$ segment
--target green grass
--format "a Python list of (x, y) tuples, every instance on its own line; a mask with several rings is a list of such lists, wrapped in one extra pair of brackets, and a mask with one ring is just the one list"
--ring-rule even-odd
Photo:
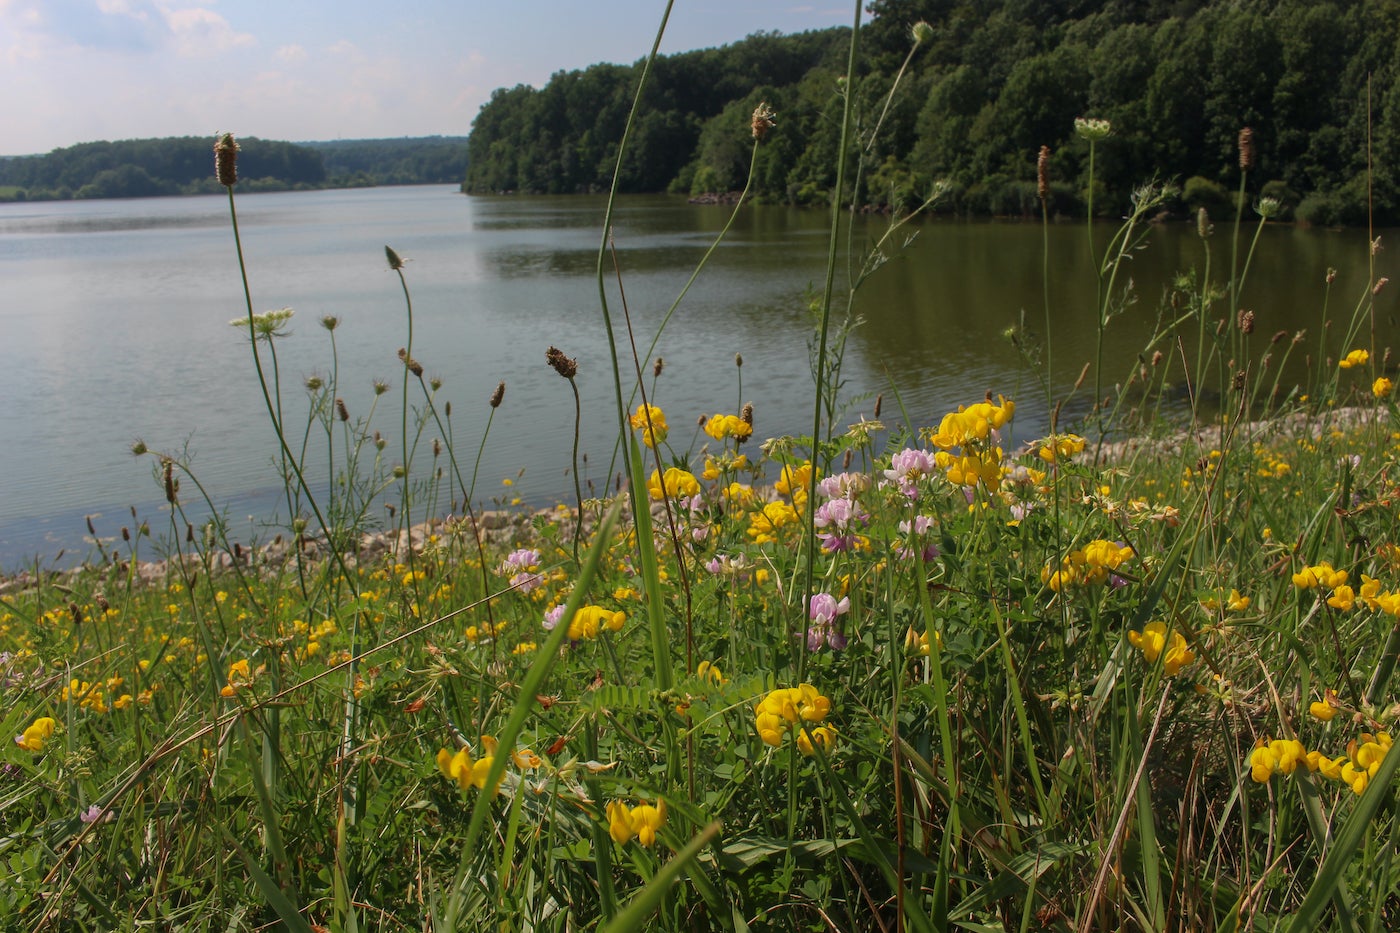
[[(86, 570), (10, 588), (0, 598), (0, 733), (18, 737), (0, 749), (0, 925), (7, 929), (627, 930), (1035, 930), (1394, 929), (1397, 909), (1390, 679), (1400, 648), (1400, 446), (1392, 397), (1377, 397), (1383, 346), (1344, 369), (1374, 311), (1366, 298), (1322, 340), (1308, 386), (1279, 386), (1218, 302), (1224, 284), (1242, 287), (1252, 251), (1228, 284), (1211, 280), (1204, 238), (1201, 276), (1126, 373), (1096, 372), (1090, 385), (1126, 385), (1088, 413), (1083, 430), (1112, 438), (1151, 422), (1176, 368), (1222, 393), (1221, 416), (1177, 412), (1200, 435), (1104, 450), (1067, 431), (1013, 447), (1014, 403), (975, 398), (934, 424), (887, 427), (873, 409), (840, 420), (840, 364), (854, 288), (827, 287), (815, 340), (814, 438), (749, 438), (742, 418), (719, 419), (689, 448), (666, 439), (664, 411), (687, 411), (662, 374), (644, 384), (635, 360), (613, 360), (629, 488), (616, 500), (570, 505), (486, 532), (470, 462), (489, 437), (454, 440), (449, 406), (406, 353), (397, 404), (406, 459), (435, 464), (429, 480), (388, 461), (368, 425), (337, 410), (336, 321), (324, 321), (330, 376), (293, 393), (278, 373), (284, 318), (250, 314), (250, 342), (286, 484), (287, 547), (236, 548), (218, 522), (187, 526), (183, 509), (204, 493), (180, 457), (152, 451), (171, 510), (163, 575), (153, 583), (137, 571), (153, 547), (142, 533), (97, 552)], [(386, 532), (451, 511), (460, 518), (423, 527), (418, 547), (357, 555), (361, 534), (381, 527), (370, 505), (389, 489), (400, 497)], [(1113, 283), (1153, 193), (1146, 190), (1093, 273)], [(1039, 366), (1051, 349), (1022, 346), (1053, 407), (1071, 399)], [(321, 501), (296, 478), (313, 466), (342, 478)], [(411, 315), (411, 277), (389, 250)], [(863, 279), (883, 257), (855, 257)]]

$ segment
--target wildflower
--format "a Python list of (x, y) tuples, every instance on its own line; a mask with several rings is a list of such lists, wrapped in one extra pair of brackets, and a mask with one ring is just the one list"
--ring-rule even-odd
[(887, 482), (897, 485), (904, 496), (909, 499), (915, 499), (918, 494), (918, 484), (922, 478), (932, 474), (935, 468), (933, 457), (926, 451), (914, 448), (907, 448), (892, 455), (890, 468), (883, 472)]
[(1349, 611), (1354, 607), (1356, 598), (1352, 587), (1345, 584), (1334, 589), (1326, 601), (1329, 606), (1344, 611)]
[(40, 717), (24, 730), (22, 734), (15, 736), (15, 742), (21, 749), (35, 753), (42, 752), (46, 742), (56, 729), (56, 721), (50, 717)]
[(898, 529), (904, 537), (904, 542), (897, 549), (896, 553), (901, 559), (908, 560), (914, 556), (917, 543), (923, 540), (922, 553), (923, 560), (926, 564), (938, 557), (940, 553), (938, 546), (925, 538), (934, 523), (934, 518), (926, 515), (917, 515), (913, 520), (901, 520), (898, 524)]
[(784, 501), (765, 503), (762, 509), (749, 514), (750, 526), (746, 532), (758, 544), (775, 541), (778, 529), (798, 522), (798, 514), (792, 506)]
[(818, 726), (809, 730), (804, 729), (797, 732), (796, 743), (800, 753), (807, 757), (813, 757), (815, 753), (815, 747), (820, 747), (825, 755), (834, 749), (836, 734), (829, 726)]
[(868, 519), (868, 513), (855, 501), (843, 497), (826, 501), (816, 509), (813, 525), (819, 530), (817, 536), (824, 550), (831, 552), (850, 550), (855, 544), (857, 537), (855, 530), (857, 526), (865, 524)]
[[(929, 632), (917, 633), (911, 625), (906, 632), (904, 642), (905, 652), (911, 655), (926, 657), (930, 656), (931, 650)], [(943, 642), (942, 634), (936, 631), (933, 634), (934, 641), (942, 650)]]
[(570, 639), (574, 641), (596, 638), (601, 628), (615, 632), (621, 630), (626, 620), (626, 613), (594, 605), (586, 605), (576, 611), (569, 624), (568, 634)]
[(664, 412), (659, 407), (645, 403), (639, 405), (636, 411), (630, 418), (630, 424), (633, 429), (643, 431), (643, 443), (648, 447), (656, 450), (657, 445), (665, 442), (668, 432), (668, 427)]
[(1169, 632), (1166, 622), (1155, 621), (1147, 624), (1141, 632), (1129, 632), (1128, 637), (1130, 644), (1142, 651), (1145, 661), (1150, 664), (1155, 664), (1164, 653), (1163, 664), (1167, 677), (1175, 676), (1181, 669), (1193, 663), (1196, 657), (1182, 634), (1174, 629)]
[(1292, 575), (1292, 582), (1298, 589), (1310, 589), (1322, 587), (1333, 590), (1345, 584), (1348, 578), (1347, 572), (1335, 570), (1329, 562), (1324, 561), (1318, 564), (1305, 567), (1299, 572)]
[(1363, 349), (1356, 349), (1349, 352), (1338, 364), (1339, 368), (1343, 369), (1347, 369), (1364, 366), (1369, 362), (1369, 352)]
[(1374, 381), (1372, 389), (1373, 396), (1378, 399), (1383, 399), (1388, 397), (1394, 392), (1394, 384), (1392, 380), (1386, 377), (1379, 377)]
[(753, 112), (751, 119), (751, 129), (754, 140), (761, 142), (775, 124), (775, 113), (766, 102), (761, 102)]
[(253, 682), (253, 674), (248, 660), (240, 659), (230, 664), (227, 675), (226, 684), (220, 691), (223, 697), (233, 697), (239, 689), (248, 687)]
[(635, 807), (629, 807), (621, 801), (609, 801), (606, 810), (609, 826), (609, 834), (618, 844), (624, 845), (635, 837), (642, 845), (647, 846), (654, 844), (657, 833), (664, 824), (666, 817), (666, 808), (663, 800), (658, 799), (655, 805), (642, 803)]
[(1077, 135), (1091, 142), (1100, 141), (1110, 135), (1112, 128), (1109, 120), (1079, 117), (1074, 119), (1074, 128)]
[(807, 490), (811, 477), (812, 466), (810, 461), (805, 461), (798, 466), (785, 465), (782, 469), (779, 479), (774, 485), (775, 490), (781, 494), (789, 497), (795, 505), (800, 506), (806, 502)]
[(254, 339), (270, 340), (287, 334), (286, 326), (294, 314), (293, 308), (285, 307), (254, 314), (249, 317), (241, 317), (230, 320), (230, 325), (237, 327), (250, 328)]
[(1071, 434), (1064, 435), (1053, 435), (1042, 441), (1037, 453), (1040, 458), (1049, 463), (1067, 461), (1084, 450), (1085, 446), (1085, 439), (1079, 435)]
[(1251, 777), (1257, 783), (1266, 783), (1275, 774), (1291, 775), (1301, 763), (1310, 768), (1308, 753), (1300, 741), (1295, 740), (1285, 740), (1261, 741), (1252, 752), (1250, 757)]
[(237, 182), (236, 161), (241, 147), (237, 144), (232, 133), (222, 133), (218, 138), (214, 146), (216, 177), (220, 185), (231, 188)]
[(651, 499), (658, 500), (665, 498), (692, 497), (700, 493), (699, 483), (695, 476), (688, 471), (674, 467), (668, 467), (663, 475), (654, 469), (648, 482), (648, 488)]
[[(439, 772), (447, 779), (456, 783), (460, 789), (465, 790), (473, 786), (479, 789), (485, 789), (486, 780), (491, 769), (497, 747), (497, 741), (491, 736), (481, 736), (482, 748), (486, 753), (483, 757), (474, 759), (466, 747), (461, 748), (454, 755), (445, 748), (441, 748), (437, 754), (436, 761)], [(492, 791), (493, 795), (499, 792), (500, 779)]]
[(722, 674), (721, 670), (716, 663), (704, 659), (697, 667), (696, 674), (699, 679), (717, 686), (722, 686), (728, 683), (729, 679)]
[(1328, 695), (1324, 700), (1312, 702), (1309, 707), (1309, 712), (1312, 717), (1323, 722), (1329, 722), (1334, 718), (1338, 710), (1337, 706), (1334, 703), (1334, 697), (1330, 695), (1330, 690)]
[(788, 732), (804, 723), (815, 726), (825, 721), (830, 711), (830, 700), (809, 684), (804, 683), (795, 688), (778, 688), (768, 693), (755, 709), (756, 727), (760, 737), (766, 744), (776, 747), (781, 745), (783, 738)]
[(100, 819), (103, 813), (103, 809), (100, 805), (94, 804), (78, 815), (80, 820), (84, 824), (91, 824)]
[(752, 434), (752, 426), (736, 415), (716, 414), (709, 418), (705, 424), (704, 429), (705, 433), (716, 440), (724, 440), (732, 437), (739, 441), (747, 440)]
[(844, 472), (820, 479), (817, 487), (819, 492), (827, 499), (855, 499), (864, 491), (870, 487), (870, 478), (865, 474), (859, 473)]
[(817, 593), (812, 595), (808, 607), (810, 622), (807, 634), (808, 651), (816, 651), (825, 645), (829, 646), (834, 650), (842, 650), (846, 645), (846, 638), (836, 627), (834, 620), (850, 611), (850, 598), (844, 597), (838, 602), (835, 597), (827, 593)]
[(545, 630), (551, 631), (557, 626), (563, 615), (566, 606), (560, 604), (549, 609), (545, 612), (542, 625)]

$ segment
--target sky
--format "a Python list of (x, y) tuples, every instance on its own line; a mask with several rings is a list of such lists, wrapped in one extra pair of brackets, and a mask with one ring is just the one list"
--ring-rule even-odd
[[(605, 61), (631, 63), (648, 53), (665, 9), (665, 0), (253, 0), (0, 0), (0, 155), (32, 154), (91, 140), (233, 133), (274, 139), (305, 140), (467, 134), (480, 107), (497, 87), (545, 84), (551, 74)], [(676, 0), (662, 45), (663, 53), (722, 45), (758, 31), (794, 32), (851, 23), (857, 7), (834, 0)]]

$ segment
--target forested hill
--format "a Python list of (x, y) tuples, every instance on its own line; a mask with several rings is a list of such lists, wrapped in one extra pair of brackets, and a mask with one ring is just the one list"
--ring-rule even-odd
[[(1366, 216), (1369, 88), (1373, 198), (1377, 222), (1400, 222), (1395, 170), (1400, 164), (1400, 5), (1392, 0), (1063, 0), (872, 0), (870, 24), (861, 30), (855, 113), (863, 161), (861, 200), (871, 204), (918, 203), (938, 179), (952, 183), (943, 205), (975, 214), (1037, 213), (1035, 162), (1040, 146), (1049, 145), (1054, 210), (1083, 213), (1089, 145), (1073, 131), (1076, 116), (1110, 120), (1113, 134), (1095, 148), (1096, 208), (1120, 214), (1133, 188), (1154, 178), (1174, 180), (1184, 188), (1183, 207), (1224, 205), (1239, 185), (1238, 133), (1252, 127), (1257, 159), (1246, 183), (1250, 197), (1275, 196), (1302, 219), (1324, 224), (1364, 222)], [(760, 34), (722, 48), (666, 56), (655, 63), (620, 178), (622, 190), (698, 193), (742, 188), (750, 157), (749, 115), (764, 100), (776, 111), (776, 126), (759, 151), (753, 190), (765, 200), (823, 204), (834, 182), (848, 29), (788, 35)], [(557, 73), (544, 88), (498, 89), (473, 123), (464, 191), (593, 192), (607, 188), (641, 63)], [(914, 44), (909, 27), (920, 20), (932, 25), (931, 35), (915, 49), (876, 139), (869, 138), (895, 76)]]
[[(90, 142), (58, 149), (44, 155), (0, 158), (0, 200), (35, 200), (81, 198), (110, 198), (209, 193), (221, 191), (213, 174), (213, 136)], [(460, 181), (466, 166), (465, 139), (449, 137), (353, 140), (295, 143), (241, 137), (239, 167), (239, 190), (258, 191)]]

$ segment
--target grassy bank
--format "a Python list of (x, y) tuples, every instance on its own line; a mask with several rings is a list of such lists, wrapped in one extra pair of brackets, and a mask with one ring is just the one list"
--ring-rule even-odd
[[(518, 520), (482, 511), (478, 459), (492, 436), (455, 437), (451, 406), (414, 358), (411, 266), (385, 248), (403, 291), (402, 370), (375, 397), (399, 414), (398, 462), (383, 455), (388, 442), (339, 405), (334, 318), (324, 318), (332, 363), (294, 398), (277, 364), (290, 309), (242, 316), (290, 517), (275, 553), (232, 543), (220, 521), (187, 523), (183, 509), (205, 493), (180, 457), (147, 449), (169, 508), (165, 563), (142, 568), (143, 533), (101, 547), (87, 570), (0, 594), (0, 733), (0, 853), (12, 880), (0, 889), (0, 923), (11, 929), (572, 930), (1085, 930), (1386, 929), (1395, 927), (1394, 669), (1400, 650), (1399, 448), (1378, 274), (1354, 303), (1319, 296), (1319, 332), (1262, 340), (1243, 308), (1252, 244), (1271, 204), (1219, 234), (1201, 217), (1201, 262), (1161, 304), (1159, 329), (1126, 369), (1097, 353), (1070, 392), (1056, 389), (1053, 339), (1023, 322), (1012, 331), (1052, 410), (1087, 411), (1081, 423), (1015, 443), (1016, 400), (976, 393), (932, 424), (912, 423), (891, 395), (846, 418), (839, 374), (856, 291), (904, 241), (904, 216), (867, 252), (845, 244), (847, 185), (866, 167), (854, 158), (836, 174), (829, 275), (817, 302), (811, 435), (760, 439), (750, 405), (709, 415), (699, 433), (671, 428), (665, 365), (633, 351), (586, 364), (614, 370), (622, 489)], [(1095, 245), (1100, 303), (1087, 317), (1100, 335), (1130, 304), (1128, 261), (1164, 191), (1143, 187), (1111, 241)], [(1148, 427), (1178, 378), (1224, 415), (1192, 409), (1189, 435), (1108, 449), (1111, 432)], [(604, 237), (597, 262), (601, 320), (617, 348), (635, 346), (620, 280)], [(218, 181), (229, 190), (232, 250), (247, 283), (237, 222), (235, 142), (217, 141)], [(539, 348), (567, 405), (578, 363), (556, 347)], [(1291, 352), (1316, 354), (1312, 385), (1279, 385), (1281, 362)], [(742, 128), (756, 155), (778, 116), (761, 105)], [(843, 151), (854, 150), (855, 101), (843, 100)], [(314, 467), (337, 479), (321, 497), (302, 479)], [(492, 419), (512, 416), (504, 384), (488, 401)], [(1090, 153), (1111, 127), (1080, 120)], [(370, 508), (388, 490), (398, 497), (387, 518)]]

